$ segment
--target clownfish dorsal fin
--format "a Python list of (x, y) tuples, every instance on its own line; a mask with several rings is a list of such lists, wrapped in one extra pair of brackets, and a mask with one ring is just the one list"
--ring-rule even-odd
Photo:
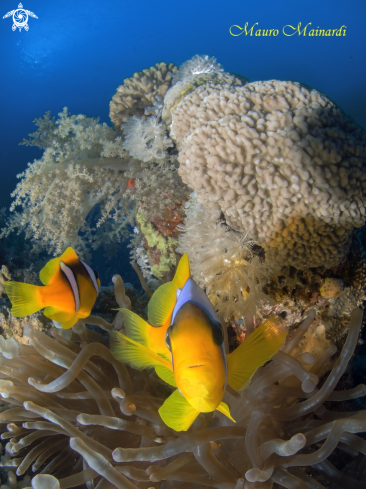
[(189, 254), (185, 253), (180, 260), (174, 277), (172, 283), (179, 289), (183, 289), (184, 286), (188, 279), (191, 278), (190, 265), (188, 255)]
[(148, 319), (150, 324), (154, 327), (160, 327), (164, 325), (168, 320), (170, 325), (170, 319), (176, 303), (176, 293), (177, 289), (173, 282), (167, 282), (158, 288), (154, 293), (149, 302), (148, 307)]
[(61, 261), (67, 264), (78, 259), (76, 252), (69, 246), (61, 256), (50, 260), (42, 269), (39, 274), (40, 279), (43, 285), (47, 285), (51, 282), (53, 277), (59, 272), (60, 268), (60, 263)]
[(158, 411), (160, 416), (166, 425), (176, 431), (187, 431), (189, 428), (200, 413), (200, 412), (191, 405), (180, 393), (178, 389), (177, 389), (168, 397)]
[(152, 326), (156, 327), (160, 327), (168, 321), (170, 322), (171, 316), (177, 300), (177, 290), (182, 289), (187, 281), (191, 276), (188, 255), (184, 254), (180, 260), (174, 277), (172, 281), (162, 285), (155, 291), (148, 305), (148, 319)]

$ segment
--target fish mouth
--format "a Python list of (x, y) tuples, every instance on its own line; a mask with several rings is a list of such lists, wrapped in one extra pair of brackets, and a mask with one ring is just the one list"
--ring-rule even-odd
[(206, 366), (203, 364), (196, 364), (198, 365), (193, 365), (186, 367), (189, 368), (196, 368)]

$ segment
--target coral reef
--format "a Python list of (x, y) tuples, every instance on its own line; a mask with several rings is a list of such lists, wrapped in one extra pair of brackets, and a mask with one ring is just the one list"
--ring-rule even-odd
[(366, 173), (365, 169), (366, 141), (365, 132), (354, 123), (326, 97), (297, 83), (272, 80), (251, 83), (244, 86), (218, 85), (208, 82), (196, 87), (179, 99), (178, 103), (170, 104), (171, 124), (169, 133), (179, 148), (180, 174), (184, 182), (194, 189), (200, 202), (208, 206), (218, 202), (228, 224), (235, 229), (249, 233), (265, 250), (269, 263), (287, 264), (300, 268), (323, 266), (329, 268), (337, 264), (349, 249), (353, 227), (361, 227), (365, 220), (366, 188)]
[[(356, 398), (366, 394), (366, 387), (362, 384), (348, 391), (333, 391), (344, 372), (356, 346), (362, 319), (362, 312), (356, 308), (351, 315), (350, 333), (338, 360), (323, 385), (318, 388), (318, 373), (337, 349), (333, 346), (317, 359), (308, 351), (295, 358), (291, 353), (313, 321), (315, 311), (310, 311), (304, 322), (279, 353), (255, 374), (248, 389), (240, 393), (224, 394), (238, 423), (234, 426), (221, 413), (201, 415), (184, 437), (166, 427), (157, 412), (171, 389), (154, 375), (133, 371), (115, 360), (99, 335), (89, 330), (80, 322), (69, 331), (51, 330), (51, 337), (27, 324), (24, 332), (29, 344), (21, 344), (13, 339), (0, 341), (1, 358), (0, 391), (2, 396), (0, 422), (8, 425), (2, 429), (2, 439), (7, 443), (0, 464), (11, 487), (43, 488), (98, 487), (134, 488), (144, 483), (143, 487), (164, 487), (164, 481), (180, 482), (221, 489), (270, 489), (275, 482), (286, 488), (323, 488), (317, 479), (319, 473), (345, 489), (358, 483), (341, 473), (326, 459), (335, 450), (343, 450), (354, 457), (359, 453), (366, 454), (365, 442), (355, 434), (366, 430), (365, 412), (334, 412), (323, 407), (325, 402)], [(122, 280), (116, 275), (113, 279), (117, 305), (131, 308)], [(122, 328), (119, 312), (111, 325), (101, 318), (91, 317), (90, 322), (100, 323), (107, 330)], [(26, 475), (23, 483), (15, 480)]]
[[(21, 180), (12, 194), (15, 198), (11, 207), (12, 212), (20, 205), (22, 213), (16, 212), (0, 236), (6, 236), (15, 229), (24, 230), (26, 238), (33, 238), (35, 250), (44, 249), (56, 255), (69, 245), (85, 253), (87, 243), (96, 249), (100, 243), (100, 235), (104, 231), (103, 241), (108, 234), (110, 240), (120, 239), (126, 225), (132, 218), (129, 202), (123, 201), (127, 180), (123, 174), (136, 163), (122, 148), (122, 144), (116, 139), (116, 132), (105, 124), (99, 124), (97, 119), (81, 115), (71, 116), (65, 108), (56, 122), (47, 111), (43, 118), (35, 119), (38, 130), (30, 135), (30, 139), (21, 144), (38, 146), (45, 150), (42, 158), (29, 165), (27, 170), (18, 176)], [(101, 227), (99, 236), (94, 236), (93, 229), (87, 219), (89, 214), (98, 204), (97, 227)], [(113, 218), (114, 226), (108, 230), (102, 226), (109, 217)]]
[(173, 63), (167, 64), (162, 62), (136, 73), (130, 78), (125, 79), (123, 84), (119, 86), (110, 103), (110, 117), (117, 130), (120, 130), (122, 125), (129, 117), (133, 116), (146, 117), (144, 112), (147, 107), (154, 105), (159, 98), (163, 99), (171, 83), (173, 75), (178, 69)]

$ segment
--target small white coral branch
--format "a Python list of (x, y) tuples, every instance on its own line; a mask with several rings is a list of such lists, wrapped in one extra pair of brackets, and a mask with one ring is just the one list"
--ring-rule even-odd
[(179, 69), (173, 76), (173, 80), (172, 83), (173, 85), (179, 81), (197, 75), (205, 73), (218, 73), (223, 71), (222, 66), (217, 62), (215, 57), (210, 57), (207, 55), (194, 55), (191, 59), (184, 62)]
[(135, 116), (128, 119), (123, 126), (123, 132), (125, 135), (125, 140), (122, 147), (127, 150), (131, 156), (143, 162), (148, 162), (157, 159), (163, 159), (167, 156), (166, 151), (168, 148), (173, 146), (171, 139), (167, 136), (165, 124), (158, 121), (158, 117), (152, 116), (144, 120)]

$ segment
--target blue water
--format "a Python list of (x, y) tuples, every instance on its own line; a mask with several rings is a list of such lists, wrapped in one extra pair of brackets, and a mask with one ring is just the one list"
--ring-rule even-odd
[[(6, 13), (17, 8), (18, 0), (2, 0), (0, 16), (1, 111), (0, 124), (0, 207), (9, 207), (11, 200), (10, 194), (17, 182), (16, 175), (26, 168), (27, 163), (41, 156), (41, 150), (17, 144), (36, 128), (31, 121), (48, 110), (55, 115), (66, 105), (71, 113), (99, 116), (101, 121), (109, 123), (109, 102), (119, 84), (135, 72), (161, 61), (172, 62), (178, 65), (196, 54), (214, 55), (227, 71), (240, 74), (254, 80), (276, 78), (300, 81), (325, 93), (359, 124), (366, 128), (366, 31), (364, 27), (366, 16), (366, 0), (311, 0), (306, 2), (281, 0), (248, 2), (207, 0), (178, 2), (157, 0), (115, 1), (107, 0), (67, 1), (24, 0), (23, 7), (35, 13), (39, 19), (29, 18), (29, 31), (12, 31), (12, 18), (1, 19)], [(311, 22), (310, 28), (336, 29), (346, 25), (346, 36), (334, 37), (284, 36), (282, 30), (285, 25), (297, 26), (300, 21), (303, 27)], [(251, 26), (257, 22), (260, 29), (279, 29), (278, 37), (230, 36), (229, 29), (234, 23), (243, 27), (246, 22)]]

